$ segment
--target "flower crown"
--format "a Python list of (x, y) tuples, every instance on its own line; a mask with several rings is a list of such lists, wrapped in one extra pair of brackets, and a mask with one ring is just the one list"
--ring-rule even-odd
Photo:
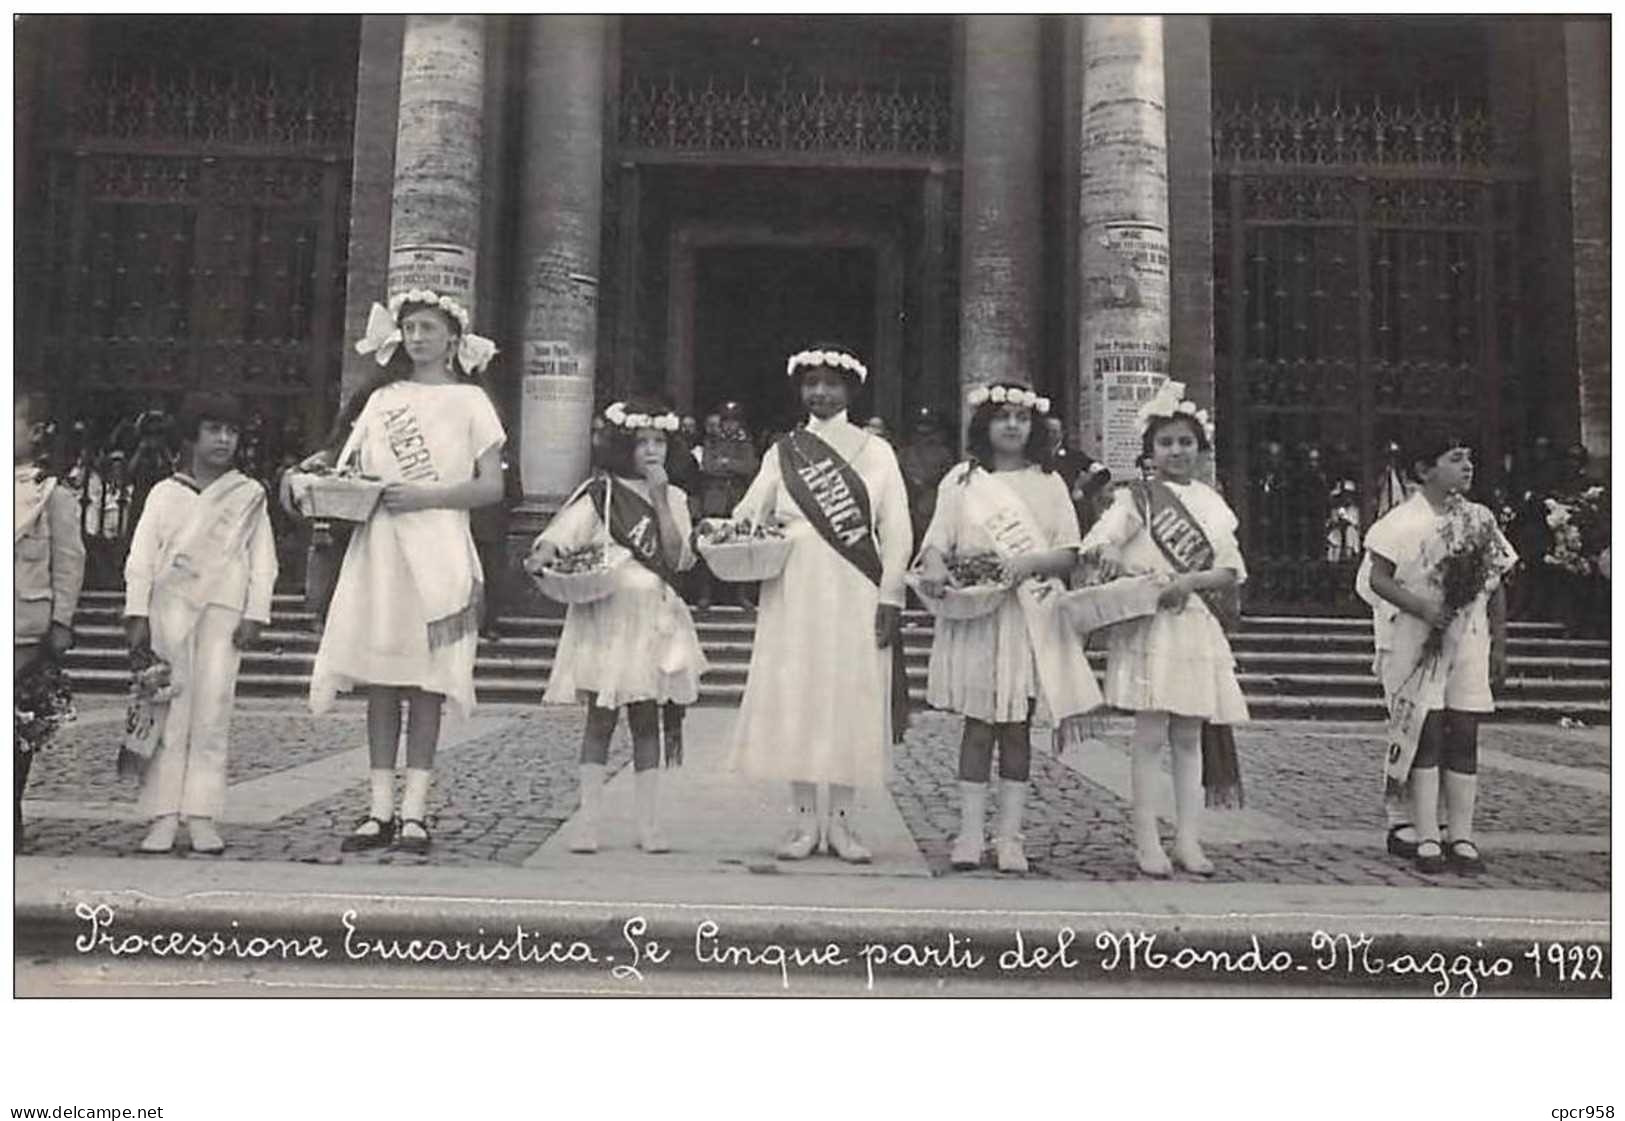
[(801, 366), (827, 366), (850, 371), (856, 374), (860, 382), (866, 382), (868, 370), (863, 363), (850, 354), (836, 350), (805, 350), (790, 357), (787, 362), (787, 376), (793, 376)]
[(662, 414), (636, 413), (628, 413), (624, 402), (616, 401), (607, 406), (602, 415), (607, 422), (618, 427), (631, 431), (650, 428), (667, 432), (677, 432), (680, 427), (680, 420), (673, 411)]
[(1011, 404), (1034, 410), (1043, 415), (1047, 415), (1051, 407), (1050, 399), (1018, 386), (994, 385), (979, 385), (969, 391), (966, 400), (968, 405), (974, 409), (990, 401), (996, 404)]
[(483, 369), (498, 352), (492, 340), (471, 332), (471, 317), (466, 307), (452, 296), (440, 294), (430, 289), (416, 288), (390, 296), (387, 307), (374, 302), (371, 309), (365, 335), (355, 343), (355, 350), (360, 354), (375, 353), (379, 366), (387, 365), (402, 341), (399, 325), (400, 312), (407, 303), (436, 307), (458, 323), (459, 329), (457, 357), (464, 370), (473, 373)]
[(1183, 382), (1168, 380), (1163, 383), (1155, 396), (1140, 407), (1137, 416), (1139, 429), (1143, 436), (1154, 419), (1187, 416), (1199, 424), (1210, 446), (1215, 440), (1215, 430), (1208, 411), (1197, 407), (1193, 401), (1182, 399), (1185, 386)]

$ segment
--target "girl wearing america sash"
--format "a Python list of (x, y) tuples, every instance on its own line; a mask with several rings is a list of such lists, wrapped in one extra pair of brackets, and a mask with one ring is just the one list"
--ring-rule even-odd
[(1051, 403), (1020, 384), (1002, 382), (972, 389), (966, 403), (973, 411), (968, 428), (969, 460), (950, 470), (938, 487), (935, 509), (916, 563), (923, 595), (939, 596), (948, 579), (947, 555), (996, 553), (1012, 591), (997, 610), (973, 619), (937, 619), (928, 675), (928, 702), (934, 707), (964, 714), (960, 756), (961, 828), (950, 855), (951, 864), (962, 871), (979, 867), (983, 856), (985, 812), (995, 744), (998, 748), (1000, 781), (994, 848), (1000, 872), (1025, 873), (1029, 866), (1022, 847), (1021, 825), (1030, 772), (1030, 722), (1040, 706), (1056, 721), (1078, 717), (1101, 704), (1101, 694), (1079, 643), (1058, 608), (1062, 579), (1074, 566), (1080, 531), (1067, 484), (1053, 468), (1053, 441), (1041, 422)]
[(1228, 725), (1247, 721), (1248, 711), (1235, 674), (1234, 659), (1220, 620), (1225, 598), (1247, 575), (1235, 534), (1237, 519), (1217, 491), (1193, 477), (1201, 454), (1211, 451), (1212, 431), (1206, 412), (1181, 398), (1183, 383), (1169, 381), (1140, 411), (1143, 459), (1150, 464), (1150, 478), (1119, 488), (1110, 507), (1083, 540), (1082, 554), (1095, 559), (1105, 577), (1153, 572), (1167, 578), (1153, 615), (1116, 624), (1108, 630), (1108, 669), (1104, 693), (1107, 705), (1135, 712), (1132, 754), (1132, 820), (1139, 867), (1148, 875), (1169, 876), (1173, 867), (1159, 837), (1153, 785), (1159, 781), (1162, 743), (1171, 745), (1177, 826), (1173, 860), (1189, 872), (1210, 876), (1214, 868), (1199, 846), (1203, 804), (1202, 724)]
[(264, 486), (233, 468), (242, 426), (241, 406), (231, 397), (198, 394), (187, 398), (182, 412), (183, 468), (152, 488), (133, 535), (125, 567), (127, 636), (134, 665), (141, 669), (158, 659), (168, 665), (173, 694), (165, 709), (156, 749), (149, 758), (129, 761), (142, 774), (141, 806), (154, 820), (139, 849), (150, 854), (173, 849), (180, 817), (184, 815), (193, 852), (214, 854), (226, 848), (216, 824), (224, 809), (229, 726), (242, 650), (254, 643), (269, 620), (277, 563)]
[[(778, 518), (792, 546), (781, 575), (762, 584), (756, 633), (744, 697), (733, 735), (732, 760), (748, 776), (789, 781), (795, 820), (776, 854), (787, 861), (806, 858), (826, 843), (839, 858), (861, 864), (872, 858), (848, 820), (856, 788), (884, 786), (895, 724), (893, 663), (912, 541), (906, 490), (891, 445), (849, 422), (846, 411), (868, 377), (867, 368), (848, 348), (824, 343), (790, 357), (786, 370), (809, 418), (775, 444), (733, 515), (757, 521)], [(819, 822), (818, 785), (828, 784), (829, 819)]]
[[(426, 289), (415, 289), (392, 297), (387, 308), (374, 304), (366, 336), (356, 344), (358, 352), (376, 354), (381, 372), (334, 463), (351, 464), (386, 483), (378, 509), (351, 536), (331, 602), (311, 681), (310, 708), (325, 713), (340, 691), (363, 687), (367, 692), (371, 798), (368, 812), (340, 847), (346, 852), (389, 846), (420, 854), (431, 847), (425, 811), (445, 700), (464, 715), (474, 706), (473, 671), (483, 595), (482, 570), (469, 526), (469, 510), (502, 499), (501, 451), (506, 436), (485, 389), (474, 378), (496, 352), (493, 343), (469, 331), (469, 314), (459, 301)], [(406, 774), (399, 818), (394, 813), (394, 774), (403, 703), (406, 709)]]
[[(578, 490), (534, 543), (525, 565), (535, 571), (561, 552), (603, 541), (606, 522), (610, 538), (630, 551), (633, 559), (618, 568), (616, 590), (605, 599), (570, 606), (544, 701), (556, 704), (586, 703), (587, 717), (580, 757), (580, 808), (569, 844), (571, 852), (595, 853), (608, 747), (624, 705), (633, 737), (638, 845), (646, 853), (663, 853), (671, 849), (657, 822), (662, 707), (694, 704), (707, 663), (689, 610), (678, 589), (680, 574), (693, 566), (690, 513), (684, 492), (670, 483), (665, 468), (668, 438), (680, 428), (679, 418), (648, 401), (614, 402), (604, 410), (604, 437), (596, 454), (599, 471)], [(681, 763), (680, 724), (668, 725), (666, 765)]]

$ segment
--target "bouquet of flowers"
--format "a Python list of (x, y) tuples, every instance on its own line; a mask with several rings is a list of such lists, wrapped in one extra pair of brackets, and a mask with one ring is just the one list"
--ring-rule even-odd
[(1418, 669), (1441, 657), (1445, 631), (1456, 617), (1482, 595), (1494, 588), (1514, 561), (1503, 547), (1494, 515), (1485, 508), (1459, 499), (1451, 507), (1441, 528), (1445, 549), (1429, 576), (1430, 583), (1442, 591), (1443, 624), (1431, 632), (1425, 641)]
[(59, 728), (75, 718), (71, 694), (61, 667), (53, 660), (41, 659), (24, 672), (14, 681), (14, 747), (19, 752), (33, 752), (44, 746)]
[(125, 724), (125, 733), (116, 763), (117, 773), (122, 777), (140, 777), (157, 749), (169, 703), (180, 691), (180, 684), (174, 681), (171, 664), (160, 660), (154, 660), (134, 673), (130, 689)]
[(945, 561), (950, 577), (950, 588), (968, 588), (995, 585), (1003, 586), (1002, 564), (998, 554), (991, 552), (969, 554), (950, 553)]
[(1583, 576), (1600, 574), (1602, 555), (1611, 547), (1611, 500), (1607, 487), (1595, 485), (1565, 501), (1545, 498), (1546, 524), (1552, 535), (1552, 543), (1544, 559), (1545, 563), (1564, 571)]

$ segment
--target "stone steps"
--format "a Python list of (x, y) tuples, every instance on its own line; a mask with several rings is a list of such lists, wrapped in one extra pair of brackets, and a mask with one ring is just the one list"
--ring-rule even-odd
[[(1257, 718), (1382, 719), (1381, 691), (1371, 673), (1372, 645), (1369, 621), (1357, 619), (1249, 617), (1232, 637), (1241, 685)], [(1509, 629), (1509, 681), (1497, 704), (1499, 719), (1549, 721), (1568, 716), (1592, 724), (1609, 722), (1611, 659), (1607, 640), (1566, 638), (1559, 623), (1513, 623)], [(475, 679), (477, 696), (486, 701), (536, 702), (549, 674), (563, 625), (562, 616), (505, 618), (501, 642), (481, 641)], [(278, 595), (260, 647), (245, 655), (238, 685), (243, 695), (293, 696), (305, 693), (319, 640), (315, 622), (298, 597)], [(75, 687), (86, 693), (122, 692), (129, 684), (117, 594), (91, 591), (85, 595), (77, 622), (79, 644), (66, 660)], [(723, 607), (696, 613), (697, 630), (713, 667), (702, 680), (701, 704), (736, 704), (742, 696), (754, 629), (754, 615)], [(923, 704), (931, 636), (931, 617), (921, 612), (907, 612), (904, 625), (905, 665), (912, 695)], [(1088, 656), (1097, 674), (1105, 673), (1105, 652), (1093, 649)]]

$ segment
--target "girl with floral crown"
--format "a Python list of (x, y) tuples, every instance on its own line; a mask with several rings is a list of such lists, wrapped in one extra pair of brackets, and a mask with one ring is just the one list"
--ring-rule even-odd
[[(666, 469), (668, 442), (680, 429), (679, 417), (649, 401), (614, 402), (603, 411), (604, 432), (595, 454), (598, 471), (576, 491), (534, 543), (525, 564), (532, 573), (546, 567), (562, 552), (602, 543), (606, 535), (633, 555), (617, 571), (616, 589), (605, 599), (570, 605), (544, 701), (555, 704), (586, 703), (587, 716), (580, 757), (580, 807), (568, 846), (573, 853), (596, 853), (607, 752), (622, 706), (626, 707), (633, 740), (638, 845), (645, 853), (664, 853), (671, 849), (657, 822), (662, 708), (669, 720), (698, 699), (699, 679), (708, 667), (691, 615), (679, 591), (679, 575), (694, 565), (687, 495), (669, 481)], [(669, 767), (681, 763), (680, 723), (667, 723), (666, 762)]]
[(1064, 576), (1072, 570), (1081, 533), (1067, 484), (1052, 465), (1055, 444), (1044, 422), (1051, 403), (1021, 384), (1002, 382), (970, 391), (969, 460), (950, 470), (937, 488), (936, 504), (915, 565), (918, 589), (928, 602), (941, 596), (950, 579), (948, 558), (990, 553), (999, 557), (1002, 580), (1013, 588), (994, 612), (970, 619), (939, 618), (935, 626), (928, 675), (928, 703), (964, 715), (960, 754), (961, 828), (949, 858), (953, 868), (967, 870), (980, 866), (985, 845), (984, 822), (994, 747), (998, 746), (1000, 783), (994, 846), (998, 870), (1024, 874), (1029, 865), (1022, 847), (1021, 825), (1030, 772), (1030, 722), (1040, 706), (1056, 721), (1075, 719), (1101, 704), (1101, 694), (1079, 643), (1058, 607)]
[[(426, 808), (444, 701), (466, 715), (474, 706), (473, 674), (483, 593), (482, 570), (469, 526), (469, 511), (502, 498), (501, 452), (506, 436), (486, 391), (474, 378), (496, 352), (493, 343), (471, 332), (468, 310), (452, 296), (415, 288), (373, 307), (366, 336), (355, 345), (358, 352), (375, 354), (382, 375), (364, 391), (342, 447), (312, 456), (328, 466), (354, 467), (386, 482), (378, 508), (350, 537), (329, 610), (310, 685), (311, 711), (326, 712), (339, 691), (360, 687), (367, 691), (371, 797), (367, 813), (341, 846), (345, 852), (390, 846), (421, 855), (431, 847)], [(403, 703), (406, 709), (406, 775), (399, 816), (395, 814), (394, 777)]]
[(1084, 539), (1081, 554), (1097, 563), (1104, 577), (1150, 573), (1165, 578), (1155, 614), (1113, 625), (1108, 632), (1107, 705), (1135, 712), (1132, 753), (1132, 818), (1139, 868), (1148, 875), (1168, 876), (1173, 869), (1159, 836), (1154, 786), (1159, 780), (1162, 743), (1171, 746), (1177, 825), (1174, 860), (1187, 871), (1206, 876), (1215, 869), (1200, 847), (1200, 823), (1204, 807), (1202, 738), (1204, 721), (1220, 726), (1243, 722), (1249, 718), (1221, 618), (1229, 612), (1227, 598), (1247, 575), (1236, 537), (1237, 519), (1218, 492), (1194, 477), (1202, 454), (1212, 450), (1212, 432), (1207, 413), (1181, 397), (1184, 384), (1168, 380), (1140, 412), (1143, 457), (1150, 476), (1118, 489), (1112, 504)]

